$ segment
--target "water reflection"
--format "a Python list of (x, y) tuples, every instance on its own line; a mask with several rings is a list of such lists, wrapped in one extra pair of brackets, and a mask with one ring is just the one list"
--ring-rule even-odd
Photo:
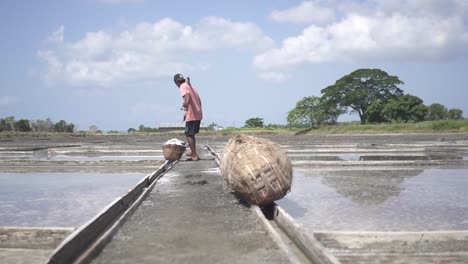
[[(279, 205), (292, 214), (297, 221), (307, 229), (314, 231), (322, 230), (337, 231), (425, 231), (448, 230), (468, 230), (468, 197), (466, 193), (468, 186), (468, 169), (438, 169), (416, 170), (379, 170), (372, 168), (365, 170), (322, 171), (315, 169), (294, 170), (293, 189), (287, 196), (287, 200), (283, 199), (278, 201)], [(305, 208), (298, 214), (297, 208)]]
[(424, 170), (412, 170), (398, 171), (398, 174), (392, 174), (387, 171), (377, 171), (333, 171), (325, 173), (322, 177), (322, 183), (334, 189), (338, 193), (350, 199), (354, 202), (364, 205), (373, 205), (382, 203), (391, 197), (398, 196), (404, 187), (400, 186), (406, 177), (412, 177), (421, 174)]
[[(119, 155), (123, 153), (114, 153), (90, 151), (82, 152), (69, 152), (65, 154), (59, 154), (51, 150), (45, 149), (41, 150), (28, 152), (18, 152), (0, 153), (0, 159), (7, 160), (31, 160), (35, 161), (39, 160), (62, 161), (99, 161), (103, 160), (114, 161), (130, 161), (153, 160), (164, 160), (164, 157), (161, 155), (141, 155), (141, 153), (134, 155)], [(122, 154), (128, 154), (127, 152)]]
[(463, 157), (454, 155), (374, 155), (352, 154), (330, 155), (313, 155), (293, 154), (289, 154), (290, 160), (301, 160), (324, 161), (414, 161), (437, 160), (460, 160), (464, 159)]
[(49, 226), (62, 227), (75, 227), (81, 225), (92, 217), (108, 204), (118, 197), (124, 194), (146, 175), (134, 173), (128, 174), (121, 174), (111, 173), (107, 174), (87, 173), (83, 174), (77, 173), (46, 173), (26, 174), (0, 173), (0, 226), (20, 226), (43, 227)]
[(277, 202), (282, 206), (280, 207), (287, 208), (288, 208), (288, 214), (289, 214), (294, 218), (300, 218), (304, 216), (307, 211), (307, 209), (301, 206), (296, 202), (293, 200), (289, 199), (286, 197), (285, 197)]

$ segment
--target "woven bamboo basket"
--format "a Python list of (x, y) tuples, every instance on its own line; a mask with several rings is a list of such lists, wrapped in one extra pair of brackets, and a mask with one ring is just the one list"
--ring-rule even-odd
[(237, 135), (230, 139), (225, 149), (221, 158), (220, 170), (229, 187), (236, 193), (251, 204), (262, 206), (269, 204), (285, 196), (291, 187), (292, 179), (292, 166), (285, 152), (276, 144), (269, 140), (245, 135)]
[(165, 159), (167, 160), (174, 161), (179, 160), (182, 156), (186, 149), (186, 147), (184, 146), (172, 144), (167, 144), (163, 145), (163, 154)]

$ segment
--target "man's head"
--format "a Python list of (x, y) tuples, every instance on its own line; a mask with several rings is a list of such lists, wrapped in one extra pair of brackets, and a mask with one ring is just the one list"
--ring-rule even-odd
[(178, 87), (185, 82), (185, 79), (182, 74), (178, 73), (179, 74), (175, 74), (174, 77), (174, 82)]

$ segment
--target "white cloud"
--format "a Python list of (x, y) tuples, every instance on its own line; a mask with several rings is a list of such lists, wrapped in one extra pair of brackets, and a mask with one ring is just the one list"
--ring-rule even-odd
[(17, 97), (13, 96), (0, 96), (0, 106), (6, 106), (14, 104), (15, 104), (20, 100)]
[(65, 29), (63, 25), (62, 25), (47, 38), (47, 42), (52, 43), (60, 44), (63, 43), (64, 37), (64, 29)]
[(462, 0), (443, 1), (444, 5), (440, 5), (441, 1), (411, 0), (386, 0), (384, 1), (371, 1), (365, 2), (367, 8), (362, 8), (363, 12), (359, 13), (347, 3), (346, 8), (341, 8), (345, 13), (336, 21), (327, 25), (311, 25), (305, 28), (300, 35), (287, 38), (283, 41), (281, 47), (268, 50), (255, 56), (253, 63), (254, 67), (261, 72), (278, 71), (288, 70), (297, 65), (308, 63), (341, 62), (361, 62), (371, 60), (384, 60), (389, 61), (412, 60), (422, 61), (439, 60), (448, 60), (458, 57), (468, 55), (468, 49), (467, 2)]
[(94, 32), (89, 32), (81, 39), (75, 42), (68, 43), (64, 41), (61, 45), (38, 51), (38, 55), (48, 66), (45, 76), (48, 81), (63, 81), (76, 86), (92, 85), (107, 86), (133, 81), (151, 80), (168, 77), (177, 72), (191, 72), (199, 70), (204, 70), (208, 67), (206, 63), (194, 64), (188, 63), (183, 57), (188, 54), (223, 48), (248, 49), (260, 50), (271, 48), (274, 44), (270, 37), (265, 36), (257, 26), (251, 23), (239, 22), (234, 22), (218, 17), (208, 17), (203, 19), (195, 26), (184, 25), (168, 17), (154, 23), (141, 22), (134, 27), (115, 34), (101, 30)]
[(263, 80), (279, 83), (286, 81), (288, 78), (289, 80), (289, 75), (282, 72), (260, 72), (258, 75), (259, 78)]
[(325, 7), (320, 5), (318, 1), (307, 1), (300, 4), (301, 5), (282, 11), (274, 11), (269, 15), (270, 19), (280, 22), (305, 23), (324, 24), (329, 23), (335, 19), (335, 13), (332, 8)]

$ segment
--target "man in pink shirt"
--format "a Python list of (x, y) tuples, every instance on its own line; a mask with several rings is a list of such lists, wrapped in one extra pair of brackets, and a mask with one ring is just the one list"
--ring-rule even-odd
[(199, 133), (200, 123), (203, 117), (202, 110), (202, 106), (200, 98), (197, 92), (194, 87), (190, 84), (190, 79), (188, 76), (186, 81), (182, 74), (175, 74), (174, 77), (174, 81), (177, 86), (180, 90), (180, 92), (183, 98), (183, 107), (185, 110), (183, 119), (186, 123), (185, 124), (185, 133), (191, 152), (187, 155), (191, 157), (188, 160), (196, 161), (200, 159), (197, 154), (196, 145), (195, 134)]

